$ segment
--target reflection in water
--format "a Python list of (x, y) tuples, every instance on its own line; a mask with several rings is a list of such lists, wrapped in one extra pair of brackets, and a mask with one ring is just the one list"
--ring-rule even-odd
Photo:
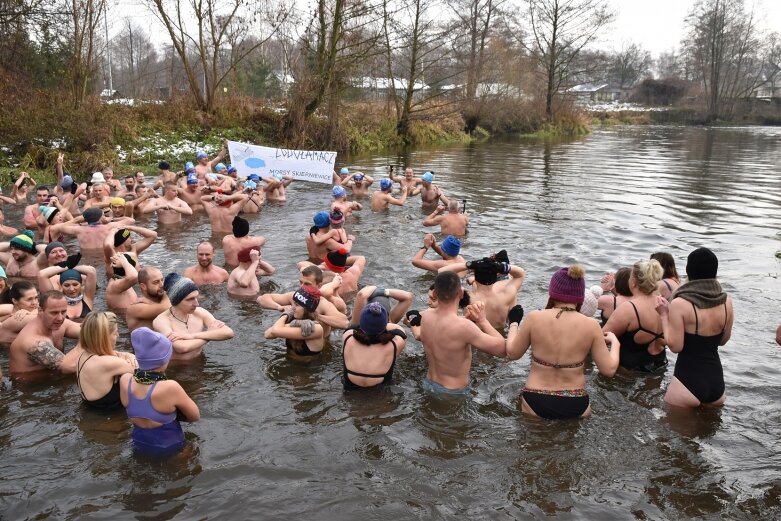
[[(521, 417), (516, 398), (528, 374), (529, 359), (511, 363), (480, 355), (474, 357), (471, 398), (451, 402), (424, 393), (419, 385), (426, 372), (423, 347), (412, 339), (398, 360), (392, 387), (374, 393), (343, 393), (339, 336), (334, 334), (321, 361), (305, 366), (286, 359), (283, 341), (262, 338), (279, 314), (258, 309), (252, 301), (228, 298), (221, 287), (201, 287), (201, 304), (237, 331), (232, 341), (210, 343), (196, 362), (172, 365), (169, 372), (199, 404), (202, 420), (184, 427), (189, 446), (177, 458), (150, 461), (132, 454), (129, 443), (129, 421), (123, 416), (104, 417), (82, 409), (74, 377), (7, 378), (8, 351), (0, 350), (6, 383), (0, 393), (0, 450), (3, 518), (246, 518), (249, 511), (265, 518), (475, 519), (582, 518), (588, 519), (773, 518), (781, 515), (778, 441), (781, 431), (777, 399), (781, 351), (772, 342), (781, 292), (776, 252), (780, 248), (781, 210), (781, 129), (714, 129), (663, 127), (621, 128), (598, 132), (579, 142), (546, 144), (516, 140), (435, 150), (406, 151), (404, 155), (338, 159), (378, 179), (387, 176), (387, 164), (411, 164), (418, 175), (429, 169), (448, 196), (468, 199), (471, 229), (461, 251), (467, 259), (502, 249), (527, 272), (520, 300), (527, 310), (544, 306), (551, 271), (575, 260), (587, 266), (587, 284), (597, 284), (602, 272), (646, 258), (652, 251), (671, 251), (682, 271), (688, 251), (703, 244), (719, 252), (721, 281), (735, 300), (736, 318), (733, 340), (721, 351), (728, 397), (725, 409), (678, 417), (663, 406), (663, 395), (674, 365), (659, 377), (620, 376), (611, 380), (586, 371), (593, 412), (588, 421), (552, 422)], [(409, 263), (425, 232), (419, 199), (378, 214), (365, 210), (345, 224), (357, 238), (355, 252), (368, 257), (363, 283), (408, 289), (416, 294), (414, 307), (422, 308), (433, 275), (413, 269)], [(294, 261), (306, 258), (304, 238), (314, 212), (330, 204), (330, 191), (322, 185), (295, 183), (289, 189), (289, 205), (267, 204), (260, 214), (248, 215), (252, 233), (268, 238), (262, 255), (279, 271), (261, 282), (263, 292), (296, 286)], [(196, 243), (205, 238), (219, 248), (221, 237), (211, 235), (208, 220), (200, 214), (173, 233), (160, 228), (161, 239), (142, 254), (142, 262), (169, 272), (194, 264)], [(101, 256), (88, 257), (99, 268), (99, 285), (105, 286)], [(9, 222), (20, 217), (21, 208), (6, 207)], [(123, 322), (119, 346), (130, 348)], [(139, 224), (155, 228), (155, 218), (144, 217)], [(215, 264), (224, 262), (218, 249)]]

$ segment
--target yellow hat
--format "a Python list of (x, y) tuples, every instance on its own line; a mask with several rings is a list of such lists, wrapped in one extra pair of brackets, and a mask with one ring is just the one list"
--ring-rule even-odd
[(126, 201), (122, 198), (118, 197), (113, 197), (110, 202), (111, 206), (118, 206), (123, 207), (126, 205)]

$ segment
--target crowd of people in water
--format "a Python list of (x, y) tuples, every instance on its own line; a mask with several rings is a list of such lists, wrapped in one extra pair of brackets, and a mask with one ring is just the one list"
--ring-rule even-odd
[[(523, 268), (511, 262), (506, 251), (468, 260), (459, 254), (469, 223), (468, 215), (436, 185), (431, 171), (417, 177), (409, 166), (400, 175), (392, 169), (378, 182), (364, 173), (343, 168), (333, 176), (332, 204), (314, 213), (313, 224), (305, 236), (309, 260), (298, 262), (299, 288), (289, 293), (260, 293), (259, 278), (276, 272), (262, 254), (265, 238), (250, 234), (249, 222), (239, 214), (258, 213), (266, 201), (284, 201), (292, 176), (239, 177), (236, 168), (222, 163), (228, 151), (224, 147), (214, 159), (201, 152), (179, 173), (161, 160), (157, 180), (148, 183), (141, 171), (117, 180), (111, 167), (95, 172), (87, 182), (79, 182), (64, 170), (64, 156), (58, 155), (55, 187), (41, 186), (22, 172), (9, 195), (0, 195), (3, 205), (25, 204), (22, 222), (7, 224), (0, 210), (0, 233), (9, 240), (0, 244), (0, 343), (9, 348), (10, 374), (15, 377), (47, 371), (74, 374), (85, 406), (106, 410), (124, 407), (131, 422), (134, 448), (177, 451), (185, 441), (180, 421), (198, 421), (200, 409), (178, 383), (164, 374), (171, 360), (182, 364), (202, 356), (205, 344), (232, 339), (234, 330), (198, 304), (200, 285), (225, 285), (228, 295), (256, 299), (259, 306), (281, 313), (264, 334), (267, 339), (284, 339), (288, 356), (300, 364), (318, 359), (335, 331), (339, 331), (344, 390), (363, 390), (393, 383), (394, 367), (410, 335), (421, 342), (428, 362), (424, 390), (447, 396), (469, 395), (473, 349), (517, 361), (531, 348), (530, 373), (518, 401), (524, 413), (550, 419), (582, 417), (591, 413), (584, 369), (591, 359), (600, 373), (610, 378), (617, 372), (658, 374), (667, 368), (667, 349), (679, 355), (664, 399), (669, 405), (687, 408), (725, 403), (725, 387), (718, 349), (730, 339), (734, 318), (732, 300), (719, 285), (717, 256), (707, 248), (697, 248), (687, 256), (684, 282), (670, 253), (661, 252), (602, 277), (600, 285), (586, 288), (584, 270), (579, 264), (561, 268), (551, 275), (546, 308), (526, 314), (517, 301), (526, 275)], [(427, 233), (411, 261), (413, 267), (435, 273), (425, 310), (410, 309), (415, 295), (405, 289), (380, 287), (361, 281), (367, 259), (353, 253), (355, 240), (344, 224), (366, 204), (377, 213), (419, 197), (427, 213), (423, 226), (439, 227), (441, 240)], [(158, 239), (158, 232), (136, 224), (136, 217), (156, 213), (158, 224), (176, 224), (200, 212), (206, 213), (213, 233), (221, 235), (226, 269), (214, 264), (215, 250), (209, 241), (196, 245), (197, 262), (180, 273), (167, 273), (142, 261), (143, 252)], [(103, 252), (107, 282), (101, 285), (107, 310), (96, 309), (97, 273), (94, 266), (81, 262), (81, 251)], [(118, 317), (111, 310), (123, 311), (134, 353), (117, 351)], [(75, 347), (65, 352), (65, 338), (76, 339)]]

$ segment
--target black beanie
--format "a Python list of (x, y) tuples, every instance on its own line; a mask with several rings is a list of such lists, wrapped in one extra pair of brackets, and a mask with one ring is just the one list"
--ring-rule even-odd
[(249, 222), (241, 217), (236, 216), (232, 222), (232, 228), (234, 237), (243, 237), (249, 234)]
[(702, 247), (695, 250), (690, 253), (687, 260), (686, 271), (689, 280), (710, 279), (716, 278), (718, 269), (718, 260), (715, 254), (707, 248)]

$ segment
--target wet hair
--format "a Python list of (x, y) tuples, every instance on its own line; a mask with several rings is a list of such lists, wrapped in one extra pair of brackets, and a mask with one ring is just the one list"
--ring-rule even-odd
[(450, 302), (457, 298), (458, 291), (461, 287), (461, 281), (458, 275), (453, 272), (445, 272), (437, 274), (433, 284), (433, 288), (438, 300), (442, 302)]
[(41, 293), (38, 298), (39, 302), (39, 306), (43, 311), (46, 307), (46, 305), (49, 300), (63, 300), (67, 297), (60, 291), (55, 290), (52, 290)]
[(36, 286), (31, 282), (27, 280), (16, 281), (3, 295), (1, 303), (12, 304), (14, 300), (20, 300), (25, 292), (31, 289), (36, 289)]
[(98, 355), (112, 355), (114, 346), (111, 335), (117, 328), (117, 318), (115, 314), (111, 312), (97, 312), (93, 311), (88, 314), (81, 326), (79, 337), (79, 343), (86, 352)]
[(36, 188), (36, 192), (39, 191), (46, 191), (47, 193), (50, 192), (48, 186), (44, 185), (38, 185)]
[(635, 280), (640, 291), (647, 295), (652, 294), (657, 288), (658, 283), (661, 279), (663, 274), (663, 269), (660, 263), (654, 259), (635, 262), (632, 268), (631, 273)]
[(627, 297), (633, 296), (629, 287), (629, 279), (631, 275), (632, 269), (628, 267), (624, 267), (617, 270), (614, 276), (614, 290), (616, 294)]
[(398, 334), (391, 331), (384, 331), (375, 335), (370, 335), (364, 332), (358, 327), (356, 327), (352, 336), (357, 342), (363, 345), (385, 344), (391, 341)]
[(457, 212), (458, 210), (458, 203), (459, 202), (454, 199), (453, 199), (449, 201), (448, 206), (448, 211), (453, 212)]
[(665, 252), (656, 252), (651, 255), (650, 258), (658, 261), (663, 269), (663, 274), (662, 278), (666, 278), (673, 279), (677, 281), (681, 279), (678, 274), (673, 256), (669, 253)]
[(317, 265), (311, 265), (304, 268), (300, 273), (304, 276), (310, 276), (314, 274), (315, 280), (318, 285), (322, 283), (323, 279), (323, 272)]

